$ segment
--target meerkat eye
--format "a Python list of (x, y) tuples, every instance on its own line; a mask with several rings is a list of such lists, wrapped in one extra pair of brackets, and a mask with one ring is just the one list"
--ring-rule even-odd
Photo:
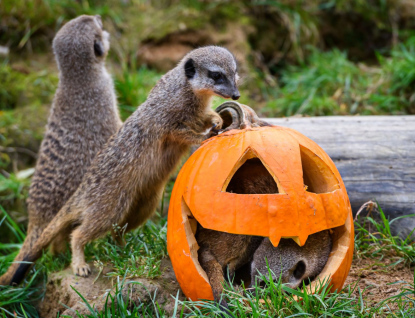
[(224, 78), (225, 78), (224, 74), (220, 73), (221, 72), (216, 72), (208, 71), (208, 77), (214, 80), (216, 84), (220, 84), (224, 82)]

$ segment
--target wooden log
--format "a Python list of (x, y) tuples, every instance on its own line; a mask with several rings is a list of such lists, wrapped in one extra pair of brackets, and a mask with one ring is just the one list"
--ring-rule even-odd
[[(369, 200), (376, 200), (387, 216), (391, 219), (404, 215), (415, 213), (415, 116), (331, 116), (329, 117), (306, 117), (272, 118), (264, 119), (270, 123), (276, 125), (289, 127), (299, 131), (319, 144), (330, 156), (339, 170), (347, 189), (354, 214), (361, 205)], [(415, 218), (412, 217), (394, 221), (391, 226), (393, 234), (405, 237), (415, 228)]]

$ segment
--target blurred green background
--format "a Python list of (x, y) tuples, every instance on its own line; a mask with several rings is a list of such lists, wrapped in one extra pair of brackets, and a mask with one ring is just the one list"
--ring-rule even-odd
[[(13, 219), (24, 224), (26, 220), (25, 198), (53, 96), (58, 80), (58, 73), (51, 49), (51, 42), (58, 29), (67, 21), (81, 14), (101, 14), (104, 26), (111, 34), (111, 49), (107, 64), (115, 81), (119, 104), (124, 120), (142, 103), (157, 80), (191, 49), (208, 44), (222, 45), (230, 49), (238, 59), (242, 77), (240, 101), (251, 106), (262, 116), (415, 114), (415, 1), (395, 0), (307, 0), (262, 1), (252, 0), (239, 1), (117, 0), (104, 1), (98, 0), (1, 0), (0, 5), (0, 203)], [(0, 240), (4, 240), (8, 231), (1, 231)]]

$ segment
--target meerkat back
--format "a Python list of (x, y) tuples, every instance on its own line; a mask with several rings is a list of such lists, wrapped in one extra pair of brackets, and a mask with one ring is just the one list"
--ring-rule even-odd
[[(29, 192), (28, 205), (29, 225), (27, 237), (19, 255), (31, 249), (43, 230), (75, 191), (96, 153), (101, 150), (110, 137), (117, 132), (122, 123), (117, 108), (113, 82), (105, 67), (105, 59), (109, 49), (109, 34), (103, 30), (100, 16), (88, 16), (84, 15), (72, 20), (64, 25), (56, 35), (53, 42), (53, 49), (59, 70), (59, 82), (48, 121), (45, 134), (38, 155), (38, 159)], [(52, 252), (60, 252), (64, 250), (69, 233), (61, 233), (54, 241), (52, 245)], [(0, 279), (0, 284), (7, 284), (7, 274)]]

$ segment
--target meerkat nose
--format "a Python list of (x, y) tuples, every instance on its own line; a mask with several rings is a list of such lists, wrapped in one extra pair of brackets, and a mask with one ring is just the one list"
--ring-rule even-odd
[(241, 97), (240, 96), (239, 92), (233, 95), (232, 96), (232, 100), (237, 100)]

